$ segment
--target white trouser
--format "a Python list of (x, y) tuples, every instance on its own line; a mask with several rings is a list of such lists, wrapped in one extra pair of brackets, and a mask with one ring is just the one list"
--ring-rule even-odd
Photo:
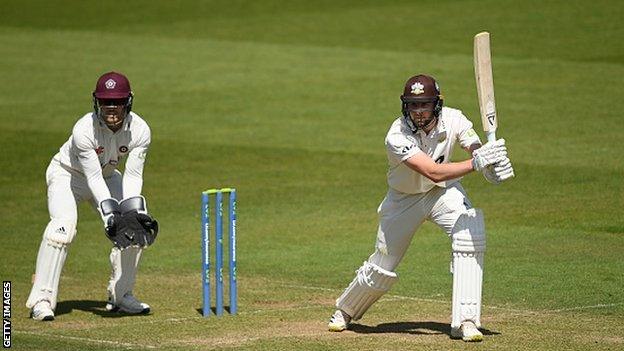
[[(355, 320), (359, 319), (373, 303), (386, 293), (398, 278), (394, 271), (406, 252), (417, 229), (425, 220), (429, 220), (441, 227), (451, 238), (454, 244), (456, 240), (454, 233), (461, 233), (467, 247), (473, 251), (470, 230), (473, 223), (469, 221), (468, 233), (455, 227), (457, 220), (472, 207), (460, 183), (456, 182), (447, 188), (434, 188), (427, 193), (417, 194), (404, 194), (390, 189), (379, 207), (378, 212), (380, 217), (375, 251), (356, 273), (356, 277), (336, 301), (336, 307), (347, 313)], [(453, 279), (462, 284), (453, 284), (462, 288), (454, 292), (453, 320), (461, 320), (461, 315), (468, 316), (479, 324), (480, 304), (482, 255), (485, 245), (485, 232), (477, 234), (478, 240), (482, 240), (483, 249), (479, 248), (479, 263), (472, 258), (456, 263), (460, 265)], [(463, 307), (461, 309), (455, 306), (471, 306), (470, 311)]]
[[(48, 207), (50, 221), (46, 229), (38, 252), (35, 277), (32, 289), (26, 305), (30, 308), (40, 301), (48, 300), (54, 309), (56, 305), (60, 276), (67, 253), (67, 249), (76, 233), (75, 228), (78, 219), (77, 208), (78, 203), (89, 200), (95, 209), (97, 206), (84, 176), (76, 172), (63, 168), (58, 161), (52, 160), (46, 172)], [(104, 179), (113, 197), (119, 200), (122, 199), (122, 175), (116, 169), (111, 176)], [(58, 233), (61, 228), (70, 235), (62, 236)], [(124, 284), (133, 283), (135, 277), (129, 277)], [(132, 286), (127, 286), (128, 291), (132, 291)], [(115, 263), (111, 261), (114, 270)], [(123, 271), (119, 268), (117, 272)]]
[(375, 252), (371, 255), (368, 261), (388, 271), (394, 271), (406, 252), (416, 231), (425, 220), (429, 220), (443, 229), (449, 236), (458, 217), (472, 206), (461, 184), (457, 182), (446, 188), (435, 187), (427, 193), (415, 194), (406, 194), (390, 189), (378, 209), (379, 223)]

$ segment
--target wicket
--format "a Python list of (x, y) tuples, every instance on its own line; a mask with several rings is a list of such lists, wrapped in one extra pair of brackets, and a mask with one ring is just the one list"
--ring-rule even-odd
[(230, 302), (229, 311), (232, 315), (237, 313), (237, 293), (236, 258), (236, 189), (232, 188), (224, 188), (220, 189), (210, 189), (202, 192), (201, 222), (202, 242), (202, 272), (203, 294), (203, 316), (207, 318), (211, 313), (210, 265), (210, 196), (215, 193), (215, 280), (216, 306), (215, 311), (217, 316), (223, 315), (224, 307), (223, 266), (223, 194), (229, 194), (229, 205), (228, 209), (229, 233), (229, 294)]

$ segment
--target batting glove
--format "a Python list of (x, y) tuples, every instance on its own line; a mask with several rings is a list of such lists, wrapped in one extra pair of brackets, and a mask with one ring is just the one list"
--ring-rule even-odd
[(484, 145), (478, 149), (474, 150), (472, 155), (473, 157), (472, 162), (472, 166), (475, 171), (481, 171), (488, 166), (501, 161), (507, 156), (507, 152), (504, 139), (500, 139), (493, 142), (489, 142)]

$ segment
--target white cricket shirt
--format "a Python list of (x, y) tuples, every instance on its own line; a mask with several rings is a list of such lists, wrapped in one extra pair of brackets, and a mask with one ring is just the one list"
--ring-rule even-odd
[(151, 133), (148, 125), (142, 118), (131, 111), (124, 120), (122, 128), (114, 133), (99, 119), (95, 113), (88, 113), (78, 120), (74, 126), (71, 135), (54, 157), (64, 168), (71, 172), (75, 172), (85, 177), (89, 188), (97, 204), (112, 196), (103, 178), (110, 176), (124, 158), (127, 158), (122, 183), (124, 198), (140, 195), (143, 181), (142, 177), (145, 159), (151, 139)]
[(429, 192), (434, 186), (445, 187), (456, 182), (461, 178), (452, 179), (447, 181), (436, 183), (407, 166), (404, 161), (420, 152), (424, 152), (437, 163), (449, 163), (450, 155), (455, 142), (459, 141), (461, 147), (466, 148), (476, 143), (480, 143), (480, 139), (473, 129), (473, 124), (463, 114), (460, 110), (447, 107), (443, 107), (436, 127), (427, 135), (421, 129), (413, 134), (403, 117), (397, 118), (391, 126), (387, 134), (385, 141), (389, 166), (387, 177), (388, 185), (399, 192), (411, 194)]

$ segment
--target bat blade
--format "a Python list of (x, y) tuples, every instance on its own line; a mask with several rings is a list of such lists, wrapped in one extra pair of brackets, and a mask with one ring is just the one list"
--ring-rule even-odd
[(474, 65), (476, 82), (482, 123), (483, 129), (486, 133), (489, 142), (496, 139), (495, 135), (498, 124), (498, 120), (496, 112), (494, 92), (490, 45), (490, 34), (487, 32), (481, 32), (474, 36)]

